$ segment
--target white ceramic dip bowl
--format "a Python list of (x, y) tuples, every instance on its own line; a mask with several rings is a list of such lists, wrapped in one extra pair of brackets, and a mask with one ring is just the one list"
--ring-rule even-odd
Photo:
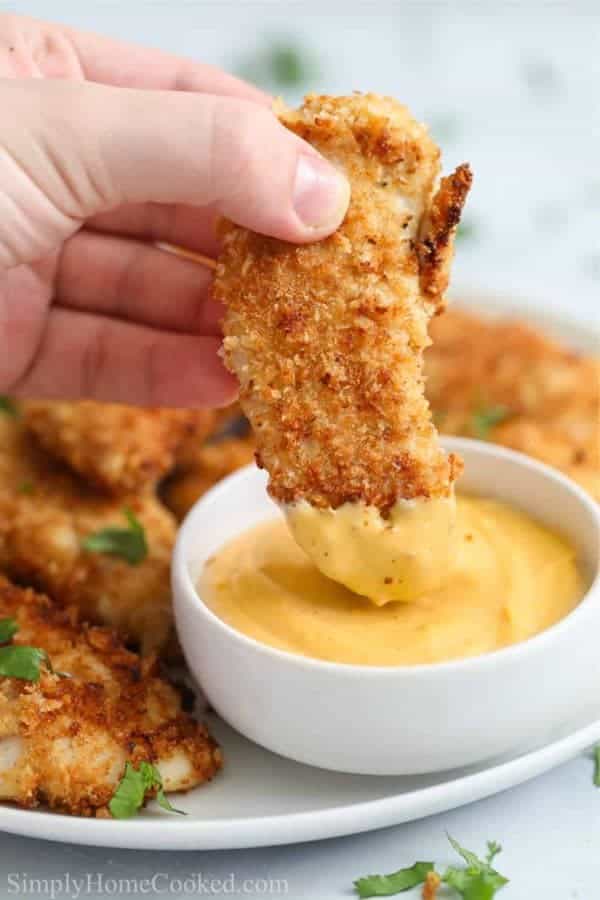
[(580, 604), (562, 621), (527, 641), (484, 655), (451, 662), (403, 667), (377, 667), (330, 663), (275, 649), (242, 634), (218, 618), (203, 602), (196, 585), (207, 559), (242, 532), (281, 513), (266, 494), (266, 475), (251, 465), (223, 481), (198, 501), (181, 526), (173, 558), (173, 587), (177, 629), (187, 662), (217, 713), (243, 735), (274, 752), (306, 764), (344, 772), (379, 775), (428, 773), (470, 765), (550, 738), (553, 730), (593, 705), (600, 683), (600, 509), (578, 486), (554, 470), (526, 456), (486, 443), (461, 438), (444, 438), (445, 449), (459, 453), (466, 463), (459, 489), (504, 501), (517, 507), (569, 538), (575, 544), (588, 589)]

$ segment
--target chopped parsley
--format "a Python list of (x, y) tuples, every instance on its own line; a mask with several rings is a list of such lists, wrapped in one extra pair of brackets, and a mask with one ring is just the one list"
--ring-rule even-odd
[(390, 896), (407, 891), (425, 882), (427, 876), (434, 868), (434, 862), (416, 862), (413, 866), (401, 869), (387, 875), (371, 875), (357, 879), (354, 883), (358, 896), (362, 898)]
[(10, 617), (0, 620), (0, 649), (0, 676), (18, 678), (24, 680), (35, 682), (39, 680), (42, 664), (52, 671), (52, 667), (48, 656), (45, 650), (38, 648), (11, 644), (12, 639), (19, 629), (18, 624), (14, 618)]
[(131, 510), (126, 508), (123, 513), (128, 523), (128, 527), (124, 528), (116, 526), (110, 526), (88, 535), (82, 542), (83, 548), (87, 551), (121, 557), (131, 565), (136, 565), (143, 561), (148, 555), (148, 547), (144, 528)]
[(35, 488), (34, 484), (30, 481), (24, 481), (19, 484), (17, 489), (20, 494), (26, 495), (30, 495), (35, 493)]
[(5, 644), (11, 641), (13, 636), (16, 634), (19, 628), (18, 624), (13, 617), (0, 619), (0, 644)]
[(0, 413), (8, 416), (12, 418), (19, 418), (19, 410), (17, 405), (13, 399), (6, 395), (0, 395)]
[(44, 663), (50, 669), (50, 662), (46, 651), (38, 648), (16, 645), (0, 646), (0, 676), (19, 678), (28, 681), (37, 682), (40, 677), (41, 668)]
[(510, 410), (505, 405), (486, 406), (479, 407), (472, 415), (470, 426), (473, 435), (481, 440), (487, 440), (492, 428), (506, 420), (510, 414)]
[(600, 745), (595, 747), (593, 752), (594, 756), (594, 763), (595, 767), (594, 772), (594, 784), (596, 787), (600, 787)]
[(442, 877), (442, 882), (455, 889), (464, 900), (491, 900), (502, 887), (508, 883), (508, 879), (503, 876), (492, 867), (492, 862), (501, 851), (501, 846), (495, 842), (487, 842), (488, 850), (485, 859), (481, 860), (473, 853), (463, 847), (448, 834), (448, 838), (455, 851), (467, 862), (467, 868), (449, 867)]
[(426, 882), (428, 878), (439, 878), (440, 882), (451, 888), (464, 900), (493, 900), (498, 890), (508, 883), (507, 879), (495, 870), (492, 865), (495, 858), (501, 851), (501, 846), (495, 842), (488, 842), (485, 859), (480, 859), (474, 852), (465, 849), (449, 835), (447, 836), (453, 848), (462, 858), (466, 865), (448, 867), (443, 875), (436, 872), (433, 863), (425, 862), (416, 862), (412, 867), (401, 869), (388, 875), (373, 875), (358, 879), (353, 883), (359, 898), (390, 896), (401, 893)]
[(128, 760), (126, 764), (124, 773), (109, 803), (109, 810), (113, 818), (121, 819), (132, 818), (143, 806), (148, 792), (156, 790), (156, 798), (159, 805), (165, 810), (183, 815), (187, 813), (173, 808), (165, 795), (159, 770), (152, 764), (147, 762), (141, 762), (137, 770)]

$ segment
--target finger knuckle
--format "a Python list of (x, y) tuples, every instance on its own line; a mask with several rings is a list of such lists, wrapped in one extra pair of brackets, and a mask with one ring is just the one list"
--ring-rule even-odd
[(97, 396), (98, 390), (104, 381), (109, 363), (110, 353), (109, 347), (110, 339), (108, 325), (99, 320), (82, 354), (80, 373), (80, 395), (84, 397), (93, 398)]

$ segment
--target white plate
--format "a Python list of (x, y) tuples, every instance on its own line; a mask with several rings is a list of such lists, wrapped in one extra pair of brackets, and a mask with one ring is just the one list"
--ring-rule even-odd
[(214, 782), (176, 799), (176, 806), (189, 813), (183, 818), (151, 807), (135, 819), (124, 821), (81, 819), (39, 811), (31, 812), (8, 807), (0, 807), (0, 831), (70, 843), (129, 849), (186, 850), (235, 849), (302, 842), (364, 832), (446, 811), (515, 786), (564, 762), (600, 740), (600, 705), (589, 714), (588, 722), (548, 736), (548, 743), (538, 750), (482, 767), (434, 776), (402, 777), (351, 776), (304, 766), (275, 755), (254, 745), (211, 716), (209, 726), (226, 750), (226, 767)]
[[(600, 702), (584, 719), (559, 728), (548, 736), (544, 746), (463, 771), (416, 777), (381, 777), (344, 775), (304, 766), (275, 755), (245, 740), (212, 716), (208, 724), (224, 749), (226, 766), (214, 782), (177, 798), (175, 805), (189, 813), (185, 818), (167, 814), (153, 806), (133, 820), (119, 821), (74, 818), (41, 811), (28, 811), (0, 805), (0, 831), (68, 843), (130, 849), (183, 850), (234, 849), (301, 842), (358, 833), (413, 820), (470, 803), (519, 784), (569, 760), (600, 740)], [(465, 298), (468, 305), (494, 314), (515, 314), (547, 329), (584, 352), (598, 350), (598, 334), (567, 319), (531, 312), (524, 306), (492, 299), (487, 294)]]

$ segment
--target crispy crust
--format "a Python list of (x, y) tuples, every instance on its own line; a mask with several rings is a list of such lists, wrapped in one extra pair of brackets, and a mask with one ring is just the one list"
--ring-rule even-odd
[(480, 409), (503, 407), (506, 415), (489, 430), (489, 439), (530, 455), (558, 468), (577, 481), (600, 501), (600, 361), (574, 352), (525, 323), (507, 319), (495, 320), (455, 308), (431, 323), (433, 343), (424, 356), (428, 397), (438, 419), (440, 429), (447, 433), (474, 436), (474, 417)]
[(66, 463), (93, 485), (112, 494), (127, 494), (150, 488), (173, 467), (179, 449), (185, 439), (201, 441), (212, 429), (216, 414), (209, 410), (146, 409), (85, 401), (74, 403), (28, 401), (24, 407), (25, 423), (46, 450)]
[(216, 441), (237, 430), (236, 426), (242, 418), (242, 412), (238, 402), (222, 409), (210, 411), (210, 421), (204, 429), (196, 428), (188, 435), (184, 439), (179, 446), (176, 453), (176, 467), (177, 471), (194, 468), (202, 458), (207, 441)]
[[(59, 601), (76, 605), (87, 620), (119, 628), (146, 652), (166, 647), (173, 632), (169, 570), (176, 525), (170, 514), (151, 493), (115, 498), (107, 497), (92, 489), (64, 467), (48, 458), (37, 446), (23, 425), (0, 415), (0, 569), (16, 580), (34, 585)], [(131, 508), (145, 528), (149, 550), (149, 556), (138, 565), (129, 565), (124, 559), (86, 551), (80, 546), (83, 538), (103, 527), (125, 525), (123, 513), (125, 507)]]
[(462, 210), (472, 183), (472, 174), (467, 164), (462, 164), (449, 176), (442, 178), (440, 186), (423, 221), (418, 249), (421, 292), (436, 304), (436, 314), (442, 312), (444, 305), (444, 293), (448, 287), (453, 250), (453, 237), (460, 220)]
[(178, 691), (159, 676), (155, 659), (142, 659), (126, 649), (112, 631), (80, 624), (75, 608), (59, 609), (47, 597), (14, 586), (0, 577), (0, 617), (15, 616), (20, 627), (13, 643), (41, 647), (48, 652), (55, 670), (70, 674), (68, 678), (46, 672), (36, 684), (12, 678), (0, 678), (0, 753), (8, 740), (19, 742), (16, 758), (0, 772), (0, 796), (26, 807), (46, 806), (76, 815), (103, 815), (128, 760), (137, 765), (142, 759), (162, 767), (164, 787), (169, 790), (187, 790), (212, 778), (222, 765), (221, 752), (204, 725), (196, 722), (182, 710)]
[(333, 98), (310, 95), (298, 112), (280, 109), (281, 121), (345, 171), (352, 185), (352, 202), (342, 226), (330, 237), (313, 245), (295, 246), (228, 224), (223, 227), (224, 248), (217, 267), (215, 294), (227, 307), (225, 322), (225, 360), (241, 382), (241, 403), (256, 433), (259, 464), (269, 469), (271, 495), (287, 504), (303, 498), (316, 507), (334, 507), (360, 500), (378, 507), (385, 514), (398, 498), (446, 496), (461, 468), (460, 461), (442, 452), (424, 395), (421, 355), (428, 343), (427, 322), (442, 302), (439, 293), (445, 281), (459, 203), (466, 193), (468, 177), (466, 167), (445, 183), (433, 201), (439, 170), (439, 150), (406, 109), (391, 99), (370, 95)]
[(197, 449), (193, 463), (175, 474), (162, 488), (162, 498), (166, 505), (179, 520), (183, 519), (193, 504), (216, 483), (239, 468), (253, 461), (255, 454), (255, 442), (252, 434), (245, 438), (226, 438), (214, 443), (209, 443)]

